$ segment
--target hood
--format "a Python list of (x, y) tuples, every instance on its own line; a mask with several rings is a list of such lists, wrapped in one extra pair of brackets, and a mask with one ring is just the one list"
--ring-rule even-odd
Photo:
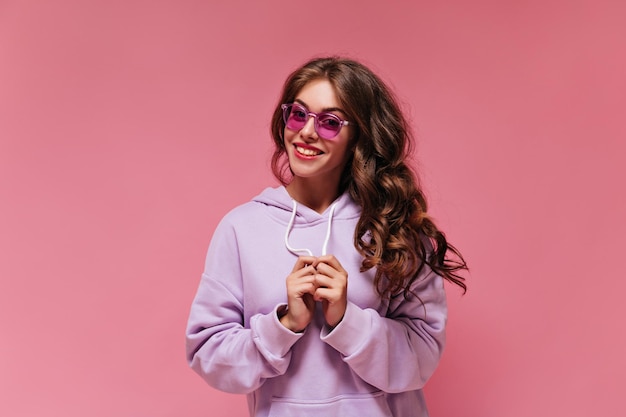
[[(297, 202), (297, 212), (294, 225), (296, 227), (309, 224), (312, 225), (327, 221), (330, 209), (333, 205), (335, 206), (333, 215), (333, 219), (347, 219), (358, 218), (361, 212), (360, 208), (352, 199), (348, 193), (342, 193), (323, 213), (319, 213)], [(254, 197), (252, 201), (266, 205), (273, 217), (278, 219), (286, 224), (289, 222), (293, 209), (293, 200), (284, 187), (282, 186), (275, 188), (267, 188), (261, 192), (258, 196)]]
[(288, 193), (284, 186), (274, 188), (267, 188), (252, 201), (263, 204), (268, 208), (270, 216), (285, 224), (285, 245), (288, 250), (296, 255), (306, 255), (313, 256), (311, 250), (304, 248), (299, 249), (291, 247), (289, 243), (289, 235), (292, 229), (298, 227), (309, 227), (317, 225), (324, 222), (328, 223), (326, 235), (323, 245), (322, 255), (326, 255), (326, 248), (332, 232), (332, 222), (335, 220), (341, 220), (358, 218), (361, 212), (360, 208), (352, 199), (348, 193), (344, 193), (333, 202), (323, 213), (319, 213), (312, 209), (296, 202)]

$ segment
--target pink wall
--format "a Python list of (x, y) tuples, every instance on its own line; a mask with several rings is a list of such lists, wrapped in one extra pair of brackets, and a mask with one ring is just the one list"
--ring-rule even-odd
[(440, 368), (427, 389), (433, 416), (489, 417), (623, 415), (626, 383), (626, 313), (623, 251), (626, 247), (626, 143), (626, 46), (625, 3), (621, 1), (397, 1), (382, 9), (375, 1), (323, 1), (298, 4), (275, 1), (3, 1), (0, 11), (0, 415), (85, 417), (246, 416), (244, 398), (213, 391), (188, 369), (184, 360), (184, 326), (213, 228), (225, 212), (270, 185), (268, 119), (286, 73), (312, 55), (340, 52), (367, 62), (395, 87), (416, 127), (420, 167), (435, 215), (473, 267), (467, 296), (450, 287), (449, 344)]

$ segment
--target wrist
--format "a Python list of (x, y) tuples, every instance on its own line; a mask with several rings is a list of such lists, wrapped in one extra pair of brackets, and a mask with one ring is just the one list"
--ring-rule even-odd
[(291, 331), (295, 333), (300, 333), (304, 332), (305, 328), (301, 328), (293, 323), (288, 313), (288, 306), (285, 305), (278, 308), (277, 310), (277, 314), (279, 322), (286, 328)]

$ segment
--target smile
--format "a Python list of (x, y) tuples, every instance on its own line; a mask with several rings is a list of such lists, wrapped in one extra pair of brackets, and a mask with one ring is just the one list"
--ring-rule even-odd
[(319, 150), (310, 148), (306, 148), (296, 145), (294, 145), (297, 152), (305, 156), (314, 156), (321, 155), (323, 152)]

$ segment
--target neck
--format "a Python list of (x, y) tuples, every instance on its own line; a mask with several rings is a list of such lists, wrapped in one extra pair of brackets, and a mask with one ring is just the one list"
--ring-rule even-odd
[(295, 177), (286, 187), (290, 196), (299, 203), (304, 205), (314, 210), (319, 213), (323, 213), (335, 200), (339, 195), (338, 184), (330, 185), (326, 182), (321, 182), (317, 183), (309, 179)]

